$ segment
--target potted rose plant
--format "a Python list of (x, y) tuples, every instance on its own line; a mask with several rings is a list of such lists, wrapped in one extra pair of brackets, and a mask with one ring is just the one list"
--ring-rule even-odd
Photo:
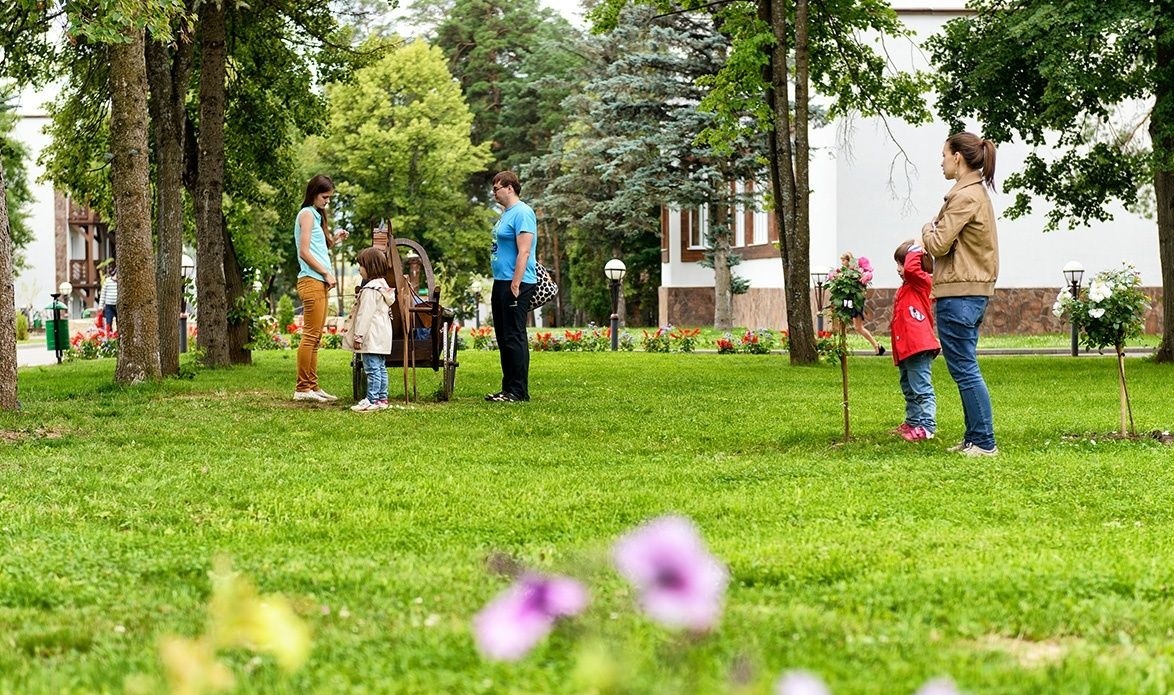
[(850, 417), (846, 337), (846, 327), (852, 323), (854, 313), (864, 307), (866, 290), (873, 277), (871, 262), (865, 257), (855, 258), (850, 254), (843, 254), (841, 266), (828, 274), (827, 284), (830, 300), (828, 310), (833, 320), (833, 327), (838, 339), (838, 355), (841, 368), (842, 386), (842, 401), (844, 424), (844, 441), (850, 440)]

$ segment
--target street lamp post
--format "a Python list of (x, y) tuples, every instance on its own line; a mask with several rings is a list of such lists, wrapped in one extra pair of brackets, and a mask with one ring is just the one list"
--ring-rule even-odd
[[(1062, 271), (1072, 296), (1074, 299), (1078, 299), (1082, 279), (1084, 271), (1082, 264), (1077, 261), (1070, 261), (1063, 267)], [(1074, 316), (1071, 325), (1071, 356), (1078, 356), (1078, 328)]]
[(610, 318), (611, 350), (615, 352), (618, 348), (619, 319), (618, 310), (618, 305), (621, 282), (626, 273), (626, 266), (620, 259), (614, 258), (605, 263), (604, 272), (610, 282), (612, 299), (612, 312)]
[(824, 318), (823, 311), (825, 284), (829, 273), (825, 270), (812, 272), (811, 277), (815, 292), (817, 332), (822, 332), (824, 329)]
[(188, 348), (188, 334), (187, 327), (188, 317), (186, 297), (187, 286), (194, 273), (195, 265), (193, 260), (184, 253), (181, 257), (181, 275), (182, 279), (181, 292), (181, 310), (179, 318), (179, 353), (186, 353)]

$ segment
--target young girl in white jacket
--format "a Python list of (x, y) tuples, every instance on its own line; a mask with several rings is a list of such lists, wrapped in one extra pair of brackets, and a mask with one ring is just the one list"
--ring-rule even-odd
[(395, 304), (395, 292), (384, 279), (389, 267), (385, 251), (369, 246), (358, 254), (357, 262), (363, 283), (357, 291), (358, 296), (352, 328), (354, 351), (362, 356), (363, 367), (367, 380), (367, 390), (366, 397), (350, 408), (356, 412), (372, 412), (388, 408), (388, 378), (385, 358), (392, 353), (393, 331), (389, 309)]

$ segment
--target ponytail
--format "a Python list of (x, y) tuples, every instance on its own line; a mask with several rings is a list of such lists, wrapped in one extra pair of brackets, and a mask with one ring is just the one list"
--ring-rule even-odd
[(994, 180), (996, 164), (996, 148), (994, 143), (987, 139), (983, 139), (969, 132), (960, 132), (952, 135), (946, 140), (951, 152), (961, 154), (968, 167), (973, 170), (981, 172), (983, 181), (991, 190), (997, 190)]

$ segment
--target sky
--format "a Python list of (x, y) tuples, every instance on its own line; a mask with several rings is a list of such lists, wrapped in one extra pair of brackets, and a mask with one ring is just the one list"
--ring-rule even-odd
[(586, 24), (583, 18), (583, 10), (578, 0), (540, 0), (541, 5), (558, 12), (576, 27), (582, 28), (586, 28)]

